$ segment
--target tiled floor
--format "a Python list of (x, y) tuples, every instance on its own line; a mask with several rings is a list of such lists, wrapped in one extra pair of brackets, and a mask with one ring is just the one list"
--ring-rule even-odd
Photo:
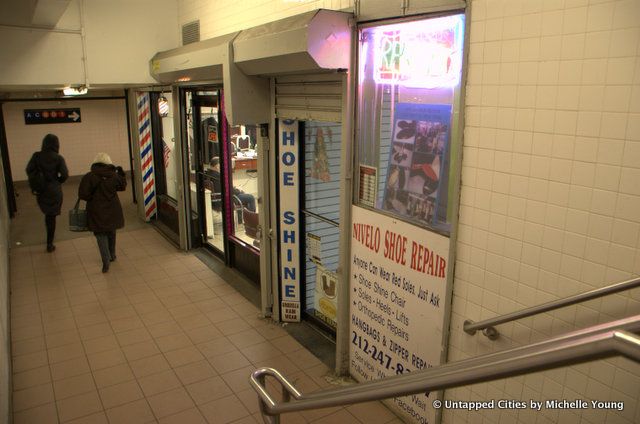
[[(92, 235), (57, 242), (57, 250), (51, 254), (45, 253), (43, 244), (15, 247), (11, 251), (11, 310), (13, 362), (13, 403), (15, 424), (92, 423), (126, 424), (131, 423), (261, 423), (256, 395), (247, 382), (250, 372), (260, 366), (272, 366), (284, 372), (305, 393), (330, 385), (325, 378), (330, 370), (278, 325), (258, 317), (258, 309), (193, 255), (178, 251), (151, 227), (118, 232), (117, 258), (108, 274), (103, 274), (95, 241)], [(286, 415), (283, 423), (356, 423), (379, 424), (400, 421), (379, 402)]]

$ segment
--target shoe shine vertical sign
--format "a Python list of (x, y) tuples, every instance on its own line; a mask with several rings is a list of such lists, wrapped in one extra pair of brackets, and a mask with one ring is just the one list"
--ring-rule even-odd
[(286, 322), (300, 322), (300, 256), (299, 231), (300, 227), (299, 194), (299, 177), (298, 173), (299, 147), (299, 121), (285, 119), (279, 122), (279, 147), (278, 151), (279, 157), (279, 221), (281, 304), (281, 319)]

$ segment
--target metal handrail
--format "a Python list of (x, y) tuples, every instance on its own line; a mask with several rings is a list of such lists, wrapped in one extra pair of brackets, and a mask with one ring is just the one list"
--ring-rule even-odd
[[(632, 333), (640, 333), (640, 314), (632, 317), (603, 324), (570, 333), (537, 343), (447, 364), (403, 375), (388, 377), (343, 388), (321, 391), (304, 395), (293, 386), (283, 375), (273, 368), (261, 368), (253, 372), (250, 379), (251, 384), (258, 394), (262, 413), (266, 423), (277, 424), (282, 413), (337, 406), (384, 399), (439, 390), (482, 382), (565, 366), (618, 355), (640, 362), (640, 338)], [(284, 399), (278, 403), (268, 391), (266, 385), (266, 376), (273, 377), (280, 385)]]
[(470, 335), (474, 335), (478, 330), (482, 330), (483, 334), (492, 340), (498, 339), (499, 333), (494, 326), (563, 307), (627, 290), (640, 287), (640, 278), (635, 278), (583, 293), (552, 301), (496, 317), (477, 322), (470, 320), (466, 320), (463, 326), (463, 330)]

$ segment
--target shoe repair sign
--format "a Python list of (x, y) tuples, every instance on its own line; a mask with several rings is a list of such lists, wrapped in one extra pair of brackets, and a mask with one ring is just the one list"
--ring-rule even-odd
[[(444, 350), (445, 321), (448, 298), (450, 242), (448, 238), (427, 230), (360, 207), (352, 206), (352, 221), (350, 295), (350, 373), (357, 381), (369, 381), (388, 376), (405, 374), (441, 364)], [(393, 398), (388, 401), (389, 406), (403, 415), (409, 422), (433, 424), (437, 422), (435, 409), (431, 406), (436, 394), (432, 393)]]
[(56, 109), (25, 109), (24, 112), (25, 125), (44, 124), (69, 123), (81, 123), (81, 113), (80, 108), (58, 108)]

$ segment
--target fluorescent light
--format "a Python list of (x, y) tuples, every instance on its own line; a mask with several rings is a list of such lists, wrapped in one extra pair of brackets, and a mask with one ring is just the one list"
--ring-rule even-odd
[(67, 87), (63, 89), (63, 94), (66, 96), (74, 96), (83, 95), (87, 94), (88, 90), (87, 88), (83, 86), (84, 87)]

